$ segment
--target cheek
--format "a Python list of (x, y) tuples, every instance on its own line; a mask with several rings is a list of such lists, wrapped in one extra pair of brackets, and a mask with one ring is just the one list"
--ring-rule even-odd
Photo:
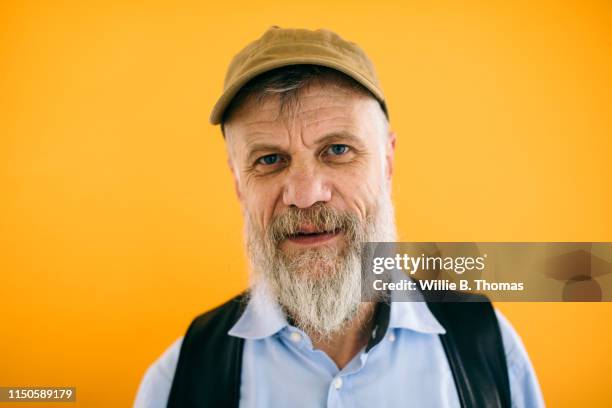
[(251, 182), (246, 186), (244, 195), (245, 209), (246, 211), (259, 228), (264, 229), (267, 227), (274, 213), (281, 189), (276, 185), (271, 183), (255, 182)]
[(371, 161), (366, 164), (339, 172), (335, 173), (332, 178), (336, 192), (343, 204), (351, 210), (357, 212), (362, 218), (366, 217), (371, 206), (377, 200), (377, 195), (382, 193), (380, 184), (382, 179), (380, 165), (375, 161)]

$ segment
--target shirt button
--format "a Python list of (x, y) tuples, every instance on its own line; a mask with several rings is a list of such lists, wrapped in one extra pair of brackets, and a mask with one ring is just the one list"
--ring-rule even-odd
[(342, 387), (343, 383), (343, 381), (341, 377), (336, 377), (334, 381), (334, 386), (336, 390), (338, 390)]
[(390, 342), (394, 342), (396, 340), (396, 336), (392, 333), (388, 335), (388, 339)]
[(298, 332), (291, 332), (290, 337), (291, 341), (295, 343), (297, 343), (301, 341), (302, 337), (300, 333)]

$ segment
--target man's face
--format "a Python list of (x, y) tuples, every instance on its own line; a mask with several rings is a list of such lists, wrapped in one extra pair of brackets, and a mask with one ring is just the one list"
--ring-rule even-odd
[(230, 165), (245, 218), (247, 245), (254, 272), (271, 290), (281, 305), (303, 328), (328, 335), (353, 316), (359, 303), (359, 257), (362, 241), (393, 240), (395, 233), (389, 191), (393, 157), (394, 136), (388, 133), (383, 113), (374, 99), (342, 87), (313, 85), (300, 92), (296, 103), (281, 111), (278, 98), (269, 98), (260, 103), (250, 99), (236, 110), (225, 128)]
[[(230, 161), (239, 197), (244, 210), (251, 215), (259, 228), (265, 231), (274, 217), (285, 212), (289, 207), (307, 209), (318, 203), (323, 203), (335, 209), (352, 213), (365, 222), (369, 209), (381, 192), (384, 183), (390, 183), (394, 138), (388, 134), (380, 107), (374, 99), (340, 87), (312, 85), (300, 94), (297, 105), (280, 114), (278, 99), (270, 98), (259, 104), (251, 100), (240, 108), (226, 125)], [(281, 244), (282, 251), (288, 252), (325, 245), (342, 246), (342, 232), (317, 231), (305, 224), (300, 235), (284, 240)]]

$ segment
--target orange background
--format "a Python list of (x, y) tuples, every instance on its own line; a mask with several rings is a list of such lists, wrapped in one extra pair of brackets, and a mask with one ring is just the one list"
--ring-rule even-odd
[[(208, 113), (220, 91), (225, 70), (232, 55), (271, 25), (330, 29), (362, 45), (375, 62), (389, 101), (392, 124), (398, 135), (394, 196), (403, 241), (612, 241), (612, 163), (612, 4), (608, 1), (507, 2), (345, 1), (312, 0), (307, 2), (268, 1), (258, 5), (252, 1), (215, 2), (71, 1), (2, 1), (0, 9), (0, 386), (77, 386), (78, 407), (129, 407), (145, 368), (174, 340), (183, 333), (193, 316), (235, 294), (246, 286), (245, 258), (242, 251), (240, 210), (234, 193), (219, 130), (207, 124)], [(523, 337), (539, 377), (548, 406), (611, 406), (612, 364), (612, 304), (498, 304)]]

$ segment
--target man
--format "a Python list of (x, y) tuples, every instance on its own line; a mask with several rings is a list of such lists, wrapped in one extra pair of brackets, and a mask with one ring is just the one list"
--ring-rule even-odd
[[(273, 27), (235, 56), (228, 70), (223, 94), (212, 111), (211, 122), (220, 125), (226, 141), (228, 159), (245, 222), (245, 240), (251, 267), (250, 292), (194, 320), (185, 338), (178, 339), (147, 371), (136, 398), (135, 407), (194, 406), (283, 407), (339, 407), (404, 406), (427, 407), (498, 406), (536, 407), (544, 406), (536, 378), (521, 341), (504, 317), (482, 302), (476, 317), (450, 313), (465, 309), (453, 304), (446, 314), (424, 302), (361, 303), (360, 270), (361, 243), (396, 240), (396, 233), (390, 193), (396, 135), (390, 131), (385, 100), (370, 61), (359, 47), (328, 31), (289, 30)], [(481, 324), (490, 314), (492, 325)], [(492, 346), (485, 346), (487, 339), (493, 339)]]

